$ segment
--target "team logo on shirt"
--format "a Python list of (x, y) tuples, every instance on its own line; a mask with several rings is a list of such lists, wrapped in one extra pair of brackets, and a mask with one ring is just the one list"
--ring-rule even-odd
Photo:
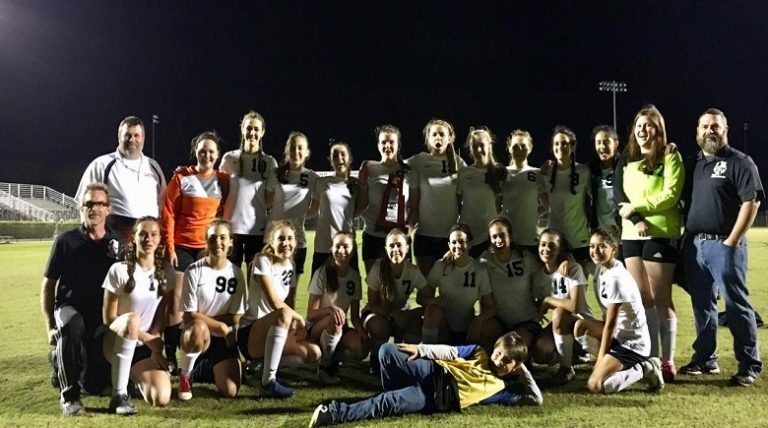
[(119, 254), (119, 245), (120, 247), (119, 241), (115, 239), (111, 239), (107, 244), (107, 257), (115, 259), (117, 259)]
[(720, 160), (722, 161), (718, 161), (716, 165), (714, 166), (713, 173), (710, 178), (726, 178), (724, 174), (727, 170), (727, 162), (724, 160)]

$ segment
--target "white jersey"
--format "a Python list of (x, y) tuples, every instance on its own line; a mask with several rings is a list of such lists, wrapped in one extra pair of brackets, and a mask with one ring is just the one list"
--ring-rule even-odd
[(549, 285), (551, 296), (556, 298), (567, 299), (571, 299), (571, 290), (575, 287), (581, 287), (581, 291), (577, 305), (576, 313), (586, 317), (593, 318), (591, 310), (587, 302), (586, 298), (587, 280), (580, 265), (573, 262), (569, 275), (565, 276), (561, 275), (557, 270), (549, 275), (544, 269), (541, 270), (538, 279)]
[(428, 276), (428, 284), (436, 289), (443, 302), (442, 314), (451, 332), (467, 332), (471, 323), (475, 316), (475, 303), (482, 297), (492, 293), (488, 273), (485, 267), (475, 259), (470, 258), (470, 262), (465, 267), (457, 267), (453, 265), (448, 265), (442, 260), (438, 260), (432, 268)]
[(307, 212), (312, 196), (315, 192), (316, 184), (318, 177), (314, 171), (304, 167), (299, 171), (289, 170), (286, 174), (285, 183), (278, 182), (274, 191), (273, 207), (268, 221), (283, 219), (292, 221), (296, 228), (296, 234), (297, 248), (306, 248), (307, 244), (304, 224)]
[(595, 289), (598, 295), (598, 300), (604, 313), (608, 304), (620, 304), (614, 331), (614, 338), (623, 346), (644, 356), (648, 356), (650, 352), (650, 338), (646, 321), (645, 312), (638, 286), (631, 275), (619, 260), (614, 260), (612, 267), (604, 272), (598, 266), (595, 271)]
[(309, 294), (314, 295), (321, 296), (320, 307), (335, 306), (339, 307), (346, 313), (349, 309), (352, 301), (360, 301), (362, 297), (361, 280), (359, 273), (350, 268), (346, 276), (337, 276), (338, 289), (334, 292), (330, 292), (328, 288), (328, 281), (325, 266), (323, 266), (314, 272), (308, 288)]
[(538, 244), (538, 238), (537, 229), (539, 217), (540, 196), (547, 193), (547, 181), (538, 168), (527, 166), (519, 170), (513, 166), (508, 166), (506, 179), (502, 185), (502, 215), (510, 221), (511, 225), (510, 233), (514, 241), (519, 244), (529, 246)]
[(537, 281), (534, 274), (540, 271), (541, 267), (537, 260), (526, 250), (516, 251), (512, 249), (512, 256), (508, 262), (501, 262), (493, 252), (487, 250), (480, 256), (480, 261), (486, 268), (488, 272), (491, 288), (493, 292), (496, 306), (496, 315), (509, 329), (525, 321), (538, 322), (538, 310), (535, 300), (544, 298), (550, 294), (549, 288), (541, 281)]
[[(395, 173), (403, 167), (397, 163), (388, 167), (377, 161), (367, 161), (367, 176), (368, 196), (369, 204), (361, 216), (365, 223), (364, 232), (372, 236), (381, 237), (386, 237), (387, 231), (377, 230), (377, 223), (381, 211), (383, 199), (387, 190), (390, 175)], [(405, 219), (407, 223), (408, 204), (410, 195), (410, 190), (409, 186), (415, 186), (416, 182), (413, 178), (413, 170), (410, 169), (404, 173), (403, 193), (405, 205), (403, 208), (406, 214)], [(390, 208), (396, 208), (392, 205)]]
[(244, 300), (246, 283), (241, 270), (230, 262), (222, 269), (218, 270), (209, 265), (207, 259), (203, 258), (190, 265), (184, 273), (181, 301), (181, 311), (186, 312), (197, 312), (212, 317), (229, 314), (241, 314), (245, 313)]
[[(425, 236), (443, 238), (448, 236), (450, 227), (456, 223), (459, 215), (459, 209), (456, 198), (457, 184), (456, 180), (452, 178), (449, 170), (448, 159), (446, 155), (438, 156), (423, 152), (415, 155), (408, 159), (407, 163), (414, 169), (414, 180), (419, 191), (419, 217), (418, 234)], [(457, 156), (459, 167), (465, 166), (464, 160)]]
[(333, 238), (340, 231), (354, 232), (354, 220), (355, 194), (351, 191), (347, 180), (341, 177), (329, 176), (327, 177), (319, 177), (316, 186), (315, 198), (319, 201), (314, 246), (314, 252), (329, 254), (332, 246)]
[(458, 172), (457, 193), (462, 199), (459, 222), (467, 224), (470, 228), (473, 236), (473, 246), (478, 245), (489, 239), (489, 233), (488, 222), (498, 215), (497, 208), (497, 196), (493, 189), (486, 182), (486, 169), (473, 166), (462, 167)]
[[(571, 194), (571, 169), (557, 170), (557, 176), (554, 191), (549, 192), (550, 211), (548, 221), (548, 227), (563, 234), (573, 248), (588, 247), (590, 238), (586, 208), (586, 197), (590, 183), (591, 172), (586, 165), (577, 163), (575, 174), (573, 178), (575, 194)], [(551, 189), (551, 183), (547, 185), (547, 190)]]
[(249, 289), (247, 311), (240, 325), (246, 325), (269, 314), (274, 311), (262, 289), (263, 285), (260, 276), (270, 277), (273, 290), (279, 300), (284, 302), (290, 293), (291, 289), (295, 287), (295, 273), (294, 265), (292, 260), (288, 260), (281, 264), (274, 264), (269, 257), (259, 254), (254, 258), (252, 276)]
[[(110, 268), (104, 280), (102, 288), (118, 296), (117, 316), (132, 312), (140, 316), (140, 331), (145, 332), (149, 331), (151, 327), (162, 296), (158, 296), (159, 281), (155, 277), (155, 269), (154, 265), (147, 271), (143, 270), (137, 263), (133, 276), (135, 283), (135, 287), (129, 294), (124, 291), (129, 278), (127, 262), (123, 261), (113, 264)], [(171, 290), (175, 283), (173, 266), (167, 265), (165, 269), (165, 277), (167, 291)]]
[(84, 195), (87, 185), (96, 182), (107, 184), (109, 191), (109, 197), (112, 214), (132, 218), (139, 218), (145, 216), (159, 217), (160, 207), (162, 207), (166, 181), (159, 164), (154, 160), (142, 154), (139, 159), (126, 159), (117, 149), (115, 152), (99, 156), (90, 163), (82, 177), (75, 198), (79, 205), (82, 205)]
[[(391, 312), (411, 309), (408, 300), (414, 289), (421, 290), (427, 285), (427, 281), (416, 266), (406, 261), (403, 266), (403, 270), (400, 276), (393, 279), (395, 291), (395, 296), (393, 300), (389, 305)], [(371, 290), (381, 291), (383, 285), (381, 279), (381, 264), (384, 259), (378, 259), (374, 264), (366, 278), (366, 283)]]
[(604, 227), (610, 227), (615, 228), (619, 226), (616, 221), (617, 211), (614, 201), (613, 185), (614, 177), (614, 172), (613, 168), (601, 169), (601, 176), (597, 187), (596, 204), (596, 212), (599, 226)]
[(275, 171), (277, 167), (277, 163), (273, 157), (263, 153), (256, 154), (242, 153), (240, 149), (224, 153), (221, 163), (220, 170), (230, 175), (230, 187), (228, 197), (224, 204), (223, 218), (231, 222), (234, 233), (246, 235), (264, 235), (267, 218), (265, 200), (265, 191), (273, 191), (275, 187)]

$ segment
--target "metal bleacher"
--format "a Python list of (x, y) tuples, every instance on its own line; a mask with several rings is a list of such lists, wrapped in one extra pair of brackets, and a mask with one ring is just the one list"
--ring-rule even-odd
[(27, 184), (10, 183), (0, 182), (0, 220), (29, 221), (58, 221), (78, 219), (79, 215), (76, 202), (73, 198), (46, 186)]

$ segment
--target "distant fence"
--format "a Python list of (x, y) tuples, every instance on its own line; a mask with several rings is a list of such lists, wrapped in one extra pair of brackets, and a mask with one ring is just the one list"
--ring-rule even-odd
[(73, 197), (68, 196), (49, 187), (40, 185), (13, 183), (0, 182), (0, 208), (2, 212), (0, 216), (3, 220), (51, 221), (72, 220), (78, 219), (78, 211), (77, 204)]
[(78, 227), (80, 222), (45, 222), (11, 221), (0, 221), (0, 236), (15, 240), (22, 239), (50, 239), (54, 237), (59, 233)]

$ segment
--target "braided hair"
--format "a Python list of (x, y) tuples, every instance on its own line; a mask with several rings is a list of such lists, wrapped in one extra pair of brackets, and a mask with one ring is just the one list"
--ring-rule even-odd
[[(134, 276), (138, 259), (136, 244), (132, 238), (126, 246), (125, 259), (127, 267), (128, 279), (124, 288), (125, 294), (130, 294), (135, 289), (136, 283)], [(158, 284), (157, 291), (157, 296), (160, 297), (167, 291), (167, 287), (164, 258), (165, 254), (165, 247), (159, 244), (153, 255), (154, 256), (155, 278)], [(134, 235), (138, 232), (140, 225), (145, 222), (155, 222), (159, 227), (161, 222), (155, 217), (149, 216), (145, 216), (137, 219), (132, 229)]]
[[(569, 128), (563, 125), (557, 125), (554, 129), (552, 135), (552, 141), (554, 141), (554, 137), (559, 134), (563, 134), (567, 136), (572, 145), (570, 160), (570, 174), (569, 172), (570, 190), (571, 194), (576, 195), (576, 191), (575, 187), (578, 182), (578, 174), (576, 170), (576, 166), (575, 153), (577, 145), (577, 140), (574, 132)], [(555, 161), (550, 176), (551, 187), (550, 192), (554, 191), (556, 182), (558, 169), (556, 159)]]

